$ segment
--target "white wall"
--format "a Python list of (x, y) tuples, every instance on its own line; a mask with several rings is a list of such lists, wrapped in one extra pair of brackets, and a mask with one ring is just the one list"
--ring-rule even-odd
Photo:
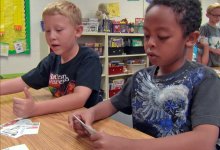
[[(0, 57), (0, 74), (22, 73), (30, 70), (36, 66), (40, 60), (40, 49), (39, 34), (41, 31), (40, 23), (42, 10), (46, 5), (55, 0), (30, 0), (30, 7), (31, 13), (30, 11), (31, 27), (31, 54), (29, 55), (14, 55), (7, 57)], [(94, 17), (99, 3), (106, 3), (119, 2), (120, 4), (121, 13), (121, 17), (116, 19), (126, 18), (131, 21), (135, 19), (133, 18), (139, 17), (143, 17), (144, 11), (144, 6), (145, 0), (134, 1), (120, 0), (70, 0), (80, 7), (81, 11), (82, 11), (83, 17)], [(217, 2), (217, 0), (202, 0), (203, 14), (205, 14), (206, 6), (212, 3)], [(203, 15), (203, 23), (208, 21), (205, 15)]]

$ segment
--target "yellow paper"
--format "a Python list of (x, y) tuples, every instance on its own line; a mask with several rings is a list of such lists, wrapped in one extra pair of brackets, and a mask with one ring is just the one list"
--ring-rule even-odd
[(107, 9), (109, 13), (109, 17), (112, 17), (110, 18), (115, 17), (120, 17), (120, 5), (117, 1), (117, 3), (108, 3), (107, 5)]
[(5, 32), (5, 21), (4, 16), (5, 18), (5, 12), (4, 14), (5, 10), (4, 12), (5, 5), (4, 0), (0, 0), (0, 36), (3, 36)]
[(15, 30), (19, 31), (22, 30), (22, 11), (23, 7), (22, 9), (23, 3), (22, 5), (23, 0), (14, 0), (14, 26)]
[[(14, 45), (14, 41), (18, 40), (19, 39), (26, 39), (25, 28), (25, 13), (24, 0), (20, 0), (15, 2), (14, 0), (4, 0), (0, 0), (2, 4), (3, 1), (4, 1), (4, 7), (1, 7), (1, 14), (0, 16), (2, 16), (4, 21), (3, 25), (4, 29), (4, 36), (0, 36), (0, 41), (9, 44), (9, 51), (12, 52), (12, 51), (15, 52)], [(19, 31), (14, 30), (14, 27), (15, 23), (18, 23), (22, 25), (22, 30), (18, 32)], [(18, 6), (19, 10), (16, 9), (17, 11), (15, 12), (15, 5)], [(19, 13), (20, 14), (15, 16), (13, 15), (17, 13)], [(14, 19), (18, 17), (19, 17), (17, 21), (17, 19)], [(19, 3), (18, 5), (17, 3), (18, 1)], [(2, 26), (2, 21), (1, 24)]]

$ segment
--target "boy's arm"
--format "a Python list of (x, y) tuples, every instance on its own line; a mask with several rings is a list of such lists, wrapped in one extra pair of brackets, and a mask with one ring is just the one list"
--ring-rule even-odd
[(198, 41), (197, 46), (201, 49), (203, 49), (203, 53), (200, 53), (198, 56), (198, 62), (202, 64), (207, 65), (209, 60), (209, 49), (210, 49), (209, 45), (207, 41), (207, 38), (205, 36), (201, 36), (199, 42)]
[(203, 45), (203, 54), (201, 54), (201, 63), (205, 65), (207, 65), (209, 60), (209, 46), (207, 45)]
[[(91, 108), (90, 108), (94, 113), (94, 121), (95, 121), (99, 120), (104, 119), (112, 115), (118, 111), (112, 104), (110, 100), (111, 99), (109, 99), (104, 101), (100, 103), (99, 103), (93, 107)], [(104, 110), (106, 111), (103, 111)]]
[(209, 47), (209, 51), (215, 54), (220, 55), (220, 49), (218, 49), (220, 48), (216, 49)]
[(215, 147), (218, 136), (219, 130), (217, 126), (211, 125), (205, 124), (207, 125), (200, 125), (194, 128), (193, 131), (188, 132), (177, 135), (164, 137), (165, 138), (160, 138), (148, 140), (134, 140), (131, 145), (132, 147), (132, 145), (137, 149), (141, 150), (146, 148), (152, 150), (162, 150), (160, 149), (167, 150), (215, 150)]
[(75, 109), (83, 107), (89, 97), (92, 92), (92, 91), (90, 88), (82, 86), (75, 87), (74, 92), (74, 93), (63, 96), (58, 98), (47, 100), (42, 101), (38, 102), (33, 102), (33, 100), (30, 95), (29, 97), (30, 93), (26, 93), (29, 91), (25, 91), (26, 99), (14, 98), (14, 107), (13, 105), (15, 115), (19, 117), (30, 117), (35, 116), (52, 113), (61, 112)]
[(116, 136), (112, 136), (107, 134), (98, 132), (90, 137), (90, 139), (93, 143), (93, 147), (101, 148), (103, 149), (107, 149), (122, 150), (120, 149), (133, 150), (135, 149), (140, 150), (215, 150), (215, 147), (219, 131), (219, 130), (217, 126), (205, 124), (206, 125), (200, 125), (194, 128), (193, 131), (182, 133), (178, 135), (172, 135), (165, 137), (161, 138), (149, 139), (130, 139)]
[(30, 87), (21, 79), (23, 78), (19, 77), (17, 78), (6, 80), (4, 80), (0, 82), (0, 95), (3, 95), (15, 93), (23, 91), (24, 87)]

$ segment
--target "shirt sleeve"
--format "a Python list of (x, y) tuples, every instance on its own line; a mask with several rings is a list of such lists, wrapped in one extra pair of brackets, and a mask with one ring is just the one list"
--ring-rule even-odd
[(130, 77), (123, 86), (123, 87), (116, 95), (111, 98), (111, 102), (116, 109), (122, 112), (127, 114), (131, 114), (132, 113), (131, 102), (131, 97), (132, 83), (133, 77)]
[(216, 75), (212, 75), (207, 78), (200, 84), (198, 88), (195, 92), (195, 96), (193, 98), (193, 102), (192, 106), (191, 113), (192, 126), (194, 127), (198, 125), (205, 124), (209, 124), (213, 125), (220, 126), (220, 89), (220, 78)]
[(32, 70), (25, 74), (21, 77), (26, 84), (31, 87), (35, 89), (39, 89), (45, 87), (47, 87), (49, 82), (50, 68), (50, 64), (49, 62), (53, 60), (50, 59), (50, 55), (49, 55), (41, 61), (36, 68), (32, 69)]
[(92, 56), (82, 61), (79, 69), (77, 73), (76, 86), (85, 86), (93, 90), (99, 91), (100, 87), (101, 79), (102, 68), (101, 63), (99, 58), (94, 56)]
[(198, 32), (200, 32), (200, 36), (204, 36), (207, 37), (207, 33), (205, 25), (204, 25), (200, 27), (200, 31)]

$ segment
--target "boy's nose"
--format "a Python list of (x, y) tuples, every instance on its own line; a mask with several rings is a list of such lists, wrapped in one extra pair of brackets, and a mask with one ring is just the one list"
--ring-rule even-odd
[(50, 40), (56, 39), (56, 34), (54, 32), (50, 32), (50, 34), (48, 36)]
[(154, 47), (156, 44), (155, 39), (152, 37), (150, 37), (146, 44), (149, 46), (147, 47)]

